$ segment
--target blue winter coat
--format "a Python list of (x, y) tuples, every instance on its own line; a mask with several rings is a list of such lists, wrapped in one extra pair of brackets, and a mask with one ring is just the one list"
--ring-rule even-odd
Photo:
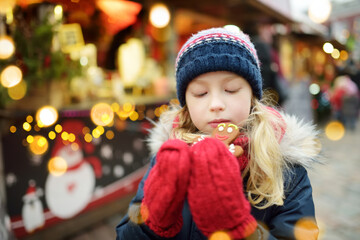
[[(295, 239), (294, 232), (294, 226), (299, 220), (307, 218), (315, 219), (314, 206), (312, 196), (312, 188), (305, 168), (300, 165), (293, 165), (292, 171), (285, 175), (285, 192), (286, 198), (283, 206), (273, 206), (262, 210), (252, 207), (252, 215), (256, 218), (258, 222), (265, 226), (265, 228), (261, 227), (262, 235), (261, 239)], [(153, 233), (145, 224), (136, 224), (129, 220), (129, 217), (126, 215), (116, 228), (117, 236), (116, 240), (144, 240), (167, 239), (169, 238), (162, 238)], [(183, 226), (180, 232), (174, 237), (169, 239), (179, 240), (203, 240), (207, 239), (197, 227), (192, 218), (188, 203), (185, 201), (182, 213), (183, 215)], [(144, 195), (143, 188), (145, 182), (151, 169), (155, 163), (155, 158), (152, 158), (149, 168), (139, 185), (137, 193), (130, 204), (140, 203)], [(246, 179), (244, 179), (244, 187), (246, 184)]]

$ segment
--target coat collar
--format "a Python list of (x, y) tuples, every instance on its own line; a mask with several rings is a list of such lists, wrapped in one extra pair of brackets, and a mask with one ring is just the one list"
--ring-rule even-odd
[[(280, 149), (286, 164), (298, 164), (310, 169), (314, 162), (320, 162), (320, 151), (319, 132), (312, 123), (306, 123), (294, 116), (289, 115), (281, 111), (278, 112), (286, 125), (286, 130), (284, 133), (280, 142)], [(160, 148), (162, 144), (170, 138), (171, 131), (173, 127), (176, 111), (172, 114), (167, 114), (166, 117), (161, 117), (158, 123), (154, 123), (154, 127), (150, 130), (150, 134), (147, 143), (150, 150), (151, 154), (156, 154)]]

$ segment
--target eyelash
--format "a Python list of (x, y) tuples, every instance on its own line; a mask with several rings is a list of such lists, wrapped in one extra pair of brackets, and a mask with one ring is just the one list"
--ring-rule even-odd
[(208, 93), (206, 92), (199, 94), (194, 94), (195, 97), (201, 97), (206, 95)]
[(236, 93), (241, 89), (239, 88), (240, 89), (230, 90), (225, 90), (226, 92), (231, 94)]

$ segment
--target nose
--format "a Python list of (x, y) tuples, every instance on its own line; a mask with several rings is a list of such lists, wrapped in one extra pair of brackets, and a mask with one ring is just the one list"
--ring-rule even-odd
[(209, 108), (211, 112), (216, 112), (225, 110), (226, 105), (222, 98), (218, 95), (212, 95), (210, 101)]

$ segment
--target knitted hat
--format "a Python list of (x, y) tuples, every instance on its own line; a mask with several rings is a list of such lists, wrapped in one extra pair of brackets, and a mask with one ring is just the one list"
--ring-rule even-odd
[(256, 51), (248, 36), (242, 32), (230, 31), (224, 28), (210, 28), (212, 29), (203, 30), (192, 36), (183, 46), (179, 52), (177, 57), (175, 66), (176, 70), (176, 79), (177, 95), (181, 106), (185, 106), (185, 94), (188, 84), (195, 78), (200, 75), (208, 72), (223, 71), (229, 71), (239, 75), (248, 81), (254, 94), (259, 100), (262, 96), (262, 79), (260, 69), (260, 65)]

